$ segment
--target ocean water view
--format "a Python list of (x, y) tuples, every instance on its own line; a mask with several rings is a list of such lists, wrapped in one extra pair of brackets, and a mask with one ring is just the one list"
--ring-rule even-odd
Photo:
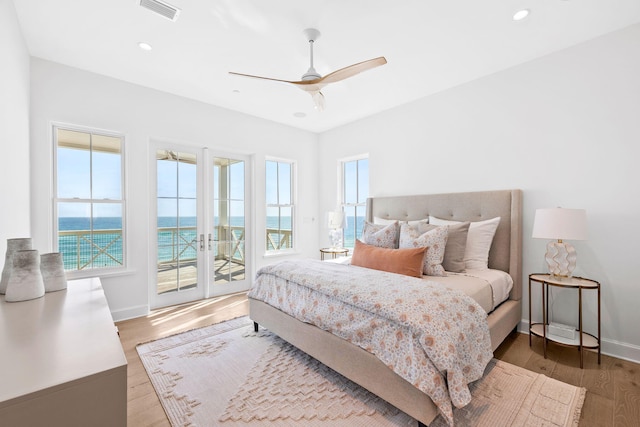
[[(58, 224), (59, 234), (58, 247), (63, 256), (65, 270), (73, 270), (93, 268), (116, 267), (123, 264), (122, 231), (122, 219), (118, 217), (99, 217), (93, 219), (93, 239), (88, 231), (91, 227), (91, 219), (87, 217), (60, 217)], [(182, 261), (195, 259), (197, 244), (196, 217), (181, 217), (178, 224), (177, 217), (158, 217), (158, 263), (174, 262), (178, 259)], [(347, 217), (347, 226), (344, 230), (344, 246), (351, 249), (354, 245), (356, 236), (360, 234), (364, 223), (364, 217)], [(233, 231), (238, 238), (240, 231), (244, 226), (244, 217), (234, 216), (229, 219)], [(281, 217), (280, 230), (291, 231), (291, 217)], [(278, 217), (267, 217), (267, 229), (278, 230)], [(277, 246), (282, 236), (272, 232), (270, 236)], [(242, 257), (243, 244), (233, 253), (233, 257)], [(214, 228), (214, 240), (218, 240), (217, 229)]]

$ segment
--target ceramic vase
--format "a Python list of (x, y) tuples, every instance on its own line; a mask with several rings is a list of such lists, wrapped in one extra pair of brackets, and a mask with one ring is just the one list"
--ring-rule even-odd
[(0, 281), (0, 294), (5, 294), (6, 292), (8, 282), (11, 275), (12, 270), (13, 266), (13, 254), (20, 250), (28, 250), (32, 249), (32, 238), (16, 238), (12, 239), (7, 239), (7, 247), (5, 259), (5, 263), (3, 268), (2, 275)]
[(16, 302), (34, 299), (44, 296), (45, 292), (43, 277), (40, 268), (40, 257), (37, 250), (22, 250), (14, 253), (13, 258), (13, 262), (11, 275), (8, 281), (5, 297), (6, 302)]
[(40, 268), (43, 279), (45, 290), (45, 292), (52, 292), (62, 290), (67, 288), (67, 282), (64, 267), (62, 253), (50, 253), (42, 254), (40, 260)]

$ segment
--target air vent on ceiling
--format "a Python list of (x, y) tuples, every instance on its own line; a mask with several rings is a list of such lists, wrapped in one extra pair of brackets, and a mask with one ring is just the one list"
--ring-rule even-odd
[(140, 0), (140, 5), (168, 19), (172, 21), (176, 21), (179, 15), (180, 9), (161, 1), (157, 0)]

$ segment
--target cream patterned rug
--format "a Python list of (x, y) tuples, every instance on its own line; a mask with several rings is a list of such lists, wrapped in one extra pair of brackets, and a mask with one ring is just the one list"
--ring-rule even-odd
[[(194, 330), (137, 346), (137, 350), (172, 426), (314, 426), (417, 426), (416, 422), (405, 414), (263, 329), (255, 334), (252, 323), (246, 316), (230, 321)], [(586, 389), (572, 386), (494, 359), (488, 366), (484, 378), (472, 384), (473, 401), (464, 408), (454, 410), (456, 426), (577, 426)], [(445, 422), (438, 416), (431, 426), (446, 426)]]

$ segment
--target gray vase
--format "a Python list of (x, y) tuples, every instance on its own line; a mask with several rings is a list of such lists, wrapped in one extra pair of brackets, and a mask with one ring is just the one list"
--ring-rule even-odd
[(67, 282), (64, 267), (62, 253), (55, 252), (57, 253), (50, 253), (42, 254), (40, 260), (40, 269), (44, 282), (45, 292), (52, 292), (62, 290), (67, 288)]
[(37, 250), (22, 250), (14, 253), (13, 258), (12, 272), (8, 282), (5, 297), (6, 302), (16, 302), (34, 299), (44, 296), (45, 290), (43, 279), (40, 269), (40, 257)]
[(4, 265), (0, 282), (0, 294), (5, 294), (13, 266), (13, 254), (20, 250), (28, 250), (32, 249), (32, 238), (15, 238), (7, 240), (7, 247)]

